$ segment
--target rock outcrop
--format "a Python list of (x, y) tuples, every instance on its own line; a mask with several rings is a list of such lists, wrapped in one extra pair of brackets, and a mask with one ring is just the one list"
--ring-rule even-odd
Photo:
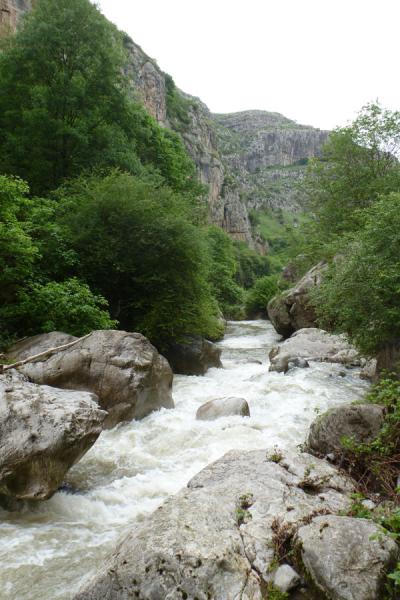
[[(57, 353), (44, 360), (26, 364), (19, 369), (35, 383), (49, 385), (60, 388), (90, 391), (98, 396), (100, 407), (109, 412), (104, 426), (111, 427), (122, 421), (142, 418), (161, 407), (170, 408), (174, 407), (171, 391), (173, 375), (167, 360), (161, 356), (145, 337), (140, 334), (106, 330), (94, 332), (69, 349)], [(55, 340), (61, 340), (59, 333), (37, 335), (14, 346), (9, 351), (8, 357), (18, 360), (24, 357), (29, 353), (33, 355), (54, 345)], [(66, 337), (67, 341), (71, 339), (71, 335)]]
[(352, 438), (356, 444), (367, 443), (373, 440), (377, 435), (383, 423), (384, 417), (384, 406), (373, 404), (346, 404), (331, 409), (317, 418), (311, 425), (306, 445), (308, 451), (323, 455), (340, 453), (343, 449), (342, 442), (343, 438)]
[(269, 319), (278, 333), (284, 337), (288, 337), (295, 331), (304, 328), (316, 326), (316, 315), (314, 309), (309, 301), (309, 293), (310, 289), (320, 284), (324, 273), (328, 267), (326, 263), (320, 262), (306, 273), (294, 287), (274, 297), (268, 304), (267, 310)]
[(354, 490), (350, 481), (325, 462), (306, 454), (285, 453), (277, 463), (266, 457), (265, 451), (232, 451), (194, 477), (182, 491), (165, 502), (158, 510), (132, 529), (120, 542), (115, 551), (93, 579), (86, 584), (75, 600), (122, 600), (126, 598), (150, 598), (154, 600), (205, 599), (222, 600), (237, 598), (249, 600), (262, 600), (267, 583), (273, 580), (277, 557), (275, 551), (277, 540), (290, 540), (297, 529), (317, 516), (346, 509), (349, 505), (349, 494)]
[(204, 420), (209, 421), (228, 416), (250, 416), (250, 411), (249, 406), (246, 400), (242, 398), (229, 397), (227, 398), (222, 398), (211, 400), (203, 405), (197, 410), (196, 417), (197, 420)]
[(184, 340), (170, 344), (169, 347), (165, 349), (164, 354), (168, 360), (174, 373), (188, 375), (204, 375), (210, 367), (220, 368), (222, 365), (220, 358), (222, 350), (213, 343), (203, 338), (196, 336), (187, 336)]
[(347, 366), (359, 366), (365, 362), (360, 356), (355, 348), (350, 345), (345, 335), (339, 335), (331, 334), (323, 330), (315, 328), (305, 328), (295, 332), (290, 338), (272, 348), (269, 354), (269, 357), (271, 362), (270, 371), (284, 372), (288, 371), (291, 362), (294, 366), (307, 366), (296, 364), (296, 361), (303, 359), (310, 361), (338, 363)]
[(107, 413), (99, 409), (96, 398), (92, 393), (62, 390), (30, 383), (25, 377), (12, 369), (0, 377), (0, 497), (22, 500), (45, 500), (52, 496), (62, 483), (66, 472), (83, 456), (96, 440), (102, 431), (102, 425)]
[(298, 548), (307, 574), (322, 593), (331, 600), (378, 600), (384, 597), (386, 574), (395, 566), (399, 552), (396, 542), (383, 532), (379, 526), (369, 520), (341, 516), (327, 515), (314, 518), (311, 523), (300, 528), (296, 536), (295, 544)]
[(19, 22), (23, 15), (31, 10), (36, 0), (0, 0), (0, 37), (9, 33), (15, 32)]

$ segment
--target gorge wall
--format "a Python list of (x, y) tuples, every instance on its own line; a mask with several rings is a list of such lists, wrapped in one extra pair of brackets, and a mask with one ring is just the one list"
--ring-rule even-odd
[[(180, 135), (197, 168), (201, 182), (208, 187), (209, 221), (222, 228), (236, 240), (243, 241), (262, 252), (263, 244), (253, 236), (247, 210), (265, 208), (295, 211), (300, 209), (302, 202), (301, 193), (297, 188), (297, 183), (303, 176), (307, 159), (320, 154), (328, 132), (299, 124), (279, 114), (256, 110), (223, 115), (213, 115), (204, 103), (178, 89), (169, 75), (165, 74), (151, 58), (131, 39), (125, 34), (124, 40), (128, 55), (126, 73), (131, 83), (132, 94), (162, 126), (171, 128)], [(0, 0), (1, 22), (14, 31), (23, 13), (31, 9), (36, 0)]]

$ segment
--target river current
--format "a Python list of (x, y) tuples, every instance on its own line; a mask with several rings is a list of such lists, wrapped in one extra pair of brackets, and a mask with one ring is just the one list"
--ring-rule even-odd
[[(357, 399), (364, 394), (367, 384), (360, 379), (357, 370), (347, 370), (339, 365), (312, 363), (310, 369), (294, 369), (286, 375), (268, 372), (268, 351), (280, 339), (268, 321), (230, 322), (225, 339), (218, 344), (222, 349), (223, 369), (212, 369), (203, 377), (175, 376), (173, 392), (176, 408), (172, 410), (163, 409), (140, 421), (134, 421), (103, 433), (93, 447), (68, 475), (65, 488), (48, 501), (37, 505), (28, 504), (19, 512), (0, 511), (0, 600), (70, 600), (86, 578), (91, 576), (115, 544), (119, 536), (186, 484), (193, 475), (231, 449), (294, 448), (303, 442), (308, 428), (316, 413), (342, 403)], [(195, 421), (197, 407), (210, 399), (228, 396), (247, 398), (250, 407), (251, 417), (227, 417), (211, 422)]]

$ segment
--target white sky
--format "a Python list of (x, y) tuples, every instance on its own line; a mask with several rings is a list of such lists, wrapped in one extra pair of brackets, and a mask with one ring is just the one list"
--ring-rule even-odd
[(400, 0), (96, 0), (102, 12), (121, 29), (125, 31), (167, 72), (171, 74), (178, 86), (186, 92), (201, 98), (213, 112), (231, 112), (249, 109), (261, 109), (280, 112), (298, 122), (328, 129), (348, 123), (365, 103), (377, 99), (387, 108), (400, 110)]

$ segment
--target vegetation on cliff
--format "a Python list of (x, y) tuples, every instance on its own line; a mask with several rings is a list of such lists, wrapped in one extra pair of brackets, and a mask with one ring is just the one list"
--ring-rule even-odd
[[(222, 334), (221, 311), (228, 317), (240, 316), (244, 301), (243, 287), (250, 287), (258, 277), (268, 273), (269, 263), (249, 249), (235, 244), (223, 231), (206, 226), (205, 188), (197, 181), (195, 167), (176, 132), (160, 127), (141, 105), (133, 101), (122, 69), (126, 59), (122, 36), (88, 0), (40, 0), (15, 36), (7, 39), (0, 57), (0, 174), (0, 257), (3, 267), (0, 277), (0, 344), (15, 337), (58, 329), (78, 335), (90, 330), (114, 327), (140, 331), (161, 347), (170, 339), (193, 333), (216, 339)], [(171, 78), (166, 79), (169, 118), (186, 123), (186, 101), (179, 95)]]

